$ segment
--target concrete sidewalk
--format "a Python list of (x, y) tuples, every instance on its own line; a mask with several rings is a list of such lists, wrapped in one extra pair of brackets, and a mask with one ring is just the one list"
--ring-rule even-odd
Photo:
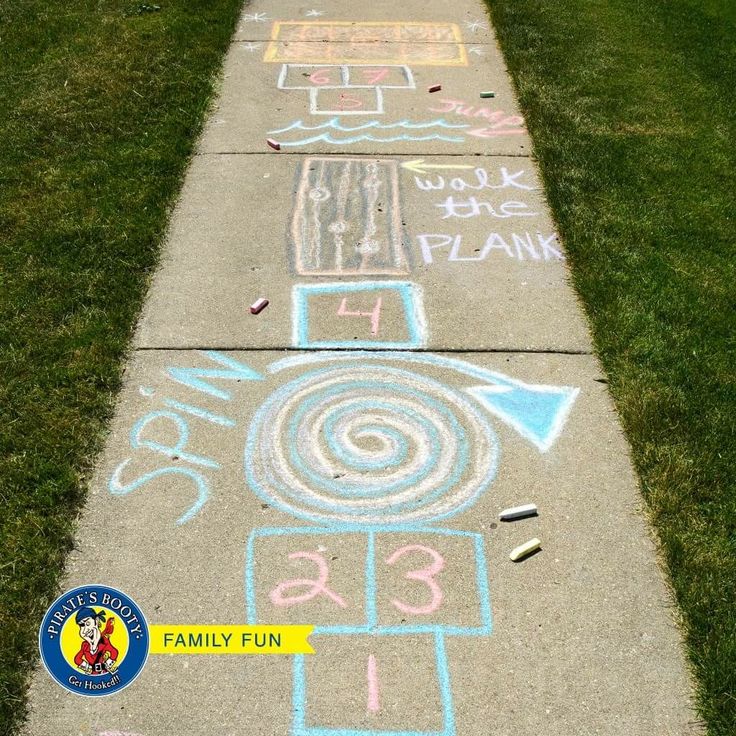
[[(137, 335), (107, 446), (98, 466), (62, 589), (95, 582), (118, 587), (134, 598), (152, 623), (304, 623), (317, 625), (312, 657), (152, 656), (131, 687), (108, 698), (83, 698), (61, 690), (40, 667), (31, 687), (29, 736), (205, 736), (491, 736), (680, 736), (698, 733), (678, 631), (646, 525), (626, 445), (595, 358), (544, 197), (521, 114), (484, 8), (479, 1), (372, 3), (321, 1), (313, 8), (287, 1), (247, 5), (225, 62), (221, 95), (192, 162)], [(497, 517), (502, 508), (536, 503), (540, 515), (507, 523)], [(508, 560), (510, 550), (536, 536), (542, 551), (516, 564)], [(318, 594), (283, 596), (306, 580)], [(248, 307), (261, 296), (271, 303), (257, 316)]]

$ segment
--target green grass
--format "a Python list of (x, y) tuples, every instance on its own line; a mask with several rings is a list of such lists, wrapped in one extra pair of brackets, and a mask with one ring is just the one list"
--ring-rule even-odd
[(212, 92), (213, 79), (236, 22), (241, 0), (157, 0), (160, 6), (112, 0), (18, 0), (0, 3), (0, 363), (0, 732), (8, 735), (23, 716), (23, 695), (30, 664), (37, 660), (36, 632), (44, 610), (52, 600), (94, 455), (98, 451), (121, 375), (121, 364), (174, 199)]
[(568, 253), (576, 285), (592, 325), (595, 342), (633, 450), (634, 461), (680, 607), (697, 689), (699, 711), (712, 736), (736, 735), (736, 344), (736, 3), (729, 0), (494, 0), (488, 4), (535, 144), (551, 206)]

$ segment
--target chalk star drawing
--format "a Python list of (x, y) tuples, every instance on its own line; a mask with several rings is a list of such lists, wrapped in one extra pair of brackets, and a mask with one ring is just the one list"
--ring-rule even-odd
[(243, 22), (265, 22), (271, 19), (264, 13), (255, 13), (253, 14), (247, 14), (243, 16)]
[(249, 43), (242, 44), (241, 47), (242, 49), (252, 53), (253, 52), (259, 49), (263, 45), (260, 43), (247, 42)]
[(480, 30), (488, 30), (487, 25), (483, 23), (483, 22), (479, 20), (473, 21), (466, 21), (465, 25), (467, 29), (474, 33)]
[(306, 17), (319, 17), (325, 14), (324, 11), (314, 10), (316, 9), (311, 9), (305, 12)]
[(474, 47), (469, 49), (469, 53), (473, 54), (477, 56), (483, 56), (487, 53), (485, 51), (480, 49), (481, 48)]

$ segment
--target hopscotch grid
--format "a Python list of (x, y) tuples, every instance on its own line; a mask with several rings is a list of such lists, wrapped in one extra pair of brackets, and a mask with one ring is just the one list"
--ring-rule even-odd
[[(385, 635), (394, 636), (424, 634), (471, 637), (488, 636), (492, 633), (492, 609), (490, 591), (485, 571), (488, 570), (484, 549), (484, 541), (481, 533), (454, 529), (409, 524), (401, 527), (387, 525), (377, 526), (368, 530), (355, 528), (345, 531), (332, 527), (267, 527), (254, 529), (249, 536), (246, 547), (245, 595), (246, 605), (246, 617), (248, 625), (258, 625), (255, 576), (255, 543), (258, 538), (301, 536), (344, 536), (345, 534), (367, 538), (365, 565), (365, 608), (366, 624), (315, 625), (314, 634), (329, 635)], [(463, 626), (439, 623), (396, 625), (378, 625), (377, 600), (375, 535), (412, 534), (471, 539), (474, 546), (475, 579), (479, 601), (480, 626)]]

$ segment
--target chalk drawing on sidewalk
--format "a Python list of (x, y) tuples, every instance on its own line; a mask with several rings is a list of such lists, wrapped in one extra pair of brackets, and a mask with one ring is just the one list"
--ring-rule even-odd
[(434, 101), (434, 105), (428, 108), (429, 112), (448, 114), (454, 114), (465, 118), (485, 120), (488, 124), (482, 127), (473, 128), (467, 131), (468, 135), (483, 138), (491, 138), (509, 135), (520, 135), (526, 133), (525, 123), (523, 117), (517, 115), (509, 114), (502, 110), (494, 110), (488, 107), (476, 106), (459, 99), (451, 99), (441, 98)]
[[(176, 521), (180, 525), (189, 522), (201, 511), (211, 494), (207, 470), (219, 470), (221, 466), (216, 460), (190, 450), (190, 417), (218, 428), (232, 429), (237, 425), (232, 418), (212, 411), (206, 408), (167, 397), (159, 397), (154, 390), (141, 385), (138, 392), (142, 397), (159, 401), (164, 407), (149, 412), (135, 423), (129, 434), (130, 449), (136, 454), (125, 459), (114, 469), (108, 482), (108, 491), (114, 496), (126, 496), (159, 479), (168, 481), (185, 479), (188, 495), (194, 488), (196, 499)], [(214, 351), (203, 351), (202, 355), (223, 367), (213, 368), (182, 367), (174, 366), (167, 369), (167, 377), (176, 383), (223, 401), (231, 401), (232, 395), (229, 390), (211, 382), (216, 379), (236, 382), (263, 380), (262, 376), (247, 366), (227, 355)], [(143, 464), (147, 469), (130, 479), (130, 466)], [(164, 466), (150, 470), (150, 460), (164, 458)]]
[[(508, 188), (526, 191), (536, 191), (540, 188), (522, 180), (526, 173), (524, 169), (509, 171), (508, 167), (500, 166), (497, 173), (484, 168), (471, 165), (455, 164), (429, 164), (421, 159), (401, 163), (401, 167), (415, 174), (413, 178), (416, 188), (422, 191), (443, 191), (447, 188), (460, 193), (468, 190), (478, 192), (503, 190)], [(457, 175), (451, 178), (447, 175), (433, 174), (437, 170), (454, 170), (473, 170), (472, 175)], [(433, 178), (420, 178), (419, 174), (428, 177), (431, 173)]]
[[(443, 131), (460, 131), (472, 127), (468, 124), (452, 124), (441, 118), (427, 121), (415, 121), (403, 120), (387, 123), (376, 120), (372, 120), (355, 126), (344, 125), (337, 116), (317, 125), (307, 125), (301, 120), (295, 121), (285, 127), (269, 131), (268, 135), (279, 135), (279, 144), (286, 147), (296, 147), (321, 142), (337, 145), (347, 145), (364, 141), (387, 143), (406, 141), (418, 142), (435, 140), (453, 143), (461, 143), (465, 140), (462, 134), (449, 135), (443, 132), (432, 132), (421, 135), (420, 131), (428, 131), (434, 128)], [(296, 140), (284, 140), (280, 134), (292, 133), (296, 131), (328, 131)], [(376, 135), (372, 132), (363, 131), (410, 131), (392, 135)], [(348, 134), (358, 134), (338, 137), (333, 136), (332, 132)]]
[[(496, 255), (520, 261), (554, 262), (566, 260), (560, 248), (557, 233), (545, 234), (540, 232), (532, 233), (525, 231), (505, 235), (495, 232), (489, 233), (483, 241), (469, 244), (461, 234), (433, 233), (423, 233), (416, 236), (423, 262), (430, 265), (436, 261), (438, 252), (449, 262), (480, 262)], [(480, 246), (473, 249), (473, 245)]]
[(254, 415), (245, 448), (247, 485), (269, 504), (300, 518), (329, 522), (336, 527), (415, 524), (451, 516), (472, 505), (495, 477), (498, 458), (497, 438), (483, 413), (459, 392), (428, 377), (388, 365), (366, 365), (357, 375), (353, 366), (324, 366), (297, 377), (275, 391)]
[(293, 246), (293, 269), (299, 275), (322, 276), (402, 275), (408, 273), (409, 267), (402, 235), (397, 166), (396, 161), (335, 157), (309, 157), (303, 161), (291, 224), (291, 238)]
[[(329, 577), (330, 570), (322, 568), (312, 578), (300, 577), (292, 580), (292, 559), (306, 550), (332, 548), (331, 540), (343, 542), (355, 553), (355, 559), (333, 562), (336, 586), (354, 578), (357, 555), (363, 554), (363, 592), (358, 599), (349, 598), (344, 590), (330, 591), (348, 606), (336, 606), (331, 598), (322, 596), (321, 612), (313, 637), (352, 637), (352, 656), (365, 659), (365, 712), (383, 715), (383, 727), (355, 728), (354, 724), (363, 721), (357, 708), (338, 707), (340, 723), (328, 724), (361, 736), (402, 733), (454, 735), (454, 709), (445, 644), (446, 636), (485, 637), (492, 633), (491, 603), (483, 536), (479, 533), (438, 528), (419, 528), (399, 533), (384, 530), (338, 531), (331, 527), (279, 527), (253, 530), (246, 545), (245, 584), (246, 621), (250, 624), (291, 623), (315, 616), (315, 597), (305, 597)], [(335, 691), (338, 683), (333, 677), (349, 681), (355, 672), (355, 662), (343, 669), (329, 654), (329, 639), (323, 639), (318, 667), (302, 656), (295, 659), (293, 673), (293, 732), (309, 736), (323, 736), (334, 733), (327, 724), (319, 727), (320, 713), (313, 713), (314, 691)], [(388, 715), (381, 710), (380, 679), (390, 679), (405, 675), (390, 671), (390, 650), (399, 644), (399, 637), (412, 645), (411, 669), (421, 665), (423, 675), (415, 686), (435, 689), (421, 693), (424, 721), (386, 724), (386, 715), (402, 719), (400, 703), (394, 702)], [(301, 585), (305, 599), (289, 608), (273, 605), (273, 593), (293, 584)], [(451, 589), (455, 596), (444, 595)], [(358, 682), (351, 689), (361, 689)]]
[(409, 64), (439, 66), (467, 66), (468, 61), (459, 26), (449, 23), (322, 21), (275, 21), (272, 28), (271, 40), (264, 55), (264, 62), (331, 64)]
[(564, 386), (550, 386), (542, 384), (529, 384), (501, 373), (476, 366), (469, 362), (430, 353), (396, 353), (385, 351), (365, 351), (358, 350), (349, 352), (323, 352), (316, 354), (305, 354), (282, 359), (270, 364), (268, 371), (276, 374), (291, 368), (339, 362), (349, 363), (377, 361), (402, 364), (411, 370), (417, 370), (419, 366), (428, 366), (436, 370), (444, 369), (471, 377), (480, 384), (465, 388), (483, 407), (537, 447), (542, 452), (548, 451), (558, 439), (579, 393), (579, 388)]
[(487, 31), (488, 29), (487, 24), (480, 20), (476, 20), (472, 21), (466, 21), (465, 26), (470, 32), (475, 33), (481, 30)]
[(414, 89), (415, 85), (411, 71), (406, 65), (323, 65), (283, 64), (276, 86), (283, 90), (303, 90), (308, 92), (310, 115), (353, 115), (384, 114), (384, 100), (383, 89)]
[[(427, 342), (427, 331), (422, 288), (412, 282), (392, 281), (360, 281), (331, 283), (297, 284), (292, 288), (292, 346), (307, 349), (336, 349), (341, 348), (360, 349), (377, 348), (403, 350), (424, 347)], [(349, 308), (348, 302), (352, 303), (360, 297), (368, 297), (370, 310)], [(386, 334), (380, 334), (381, 319), (386, 312), (389, 316), (393, 328)], [(336, 321), (331, 315), (352, 320), (342, 331), (336, 328)], [(317, 321), (324, 321), (326, 333), (321, 332)], [(357, 318), (362, 318), (358, 327)]]
[[(475, 532), (423, 526), (397, 532), (391, 529), (342, 530), (322, 526), (318, 527), (268, 527), (253, 530), (248, 538), (245, 557), (245, 590), (246, 620), (248, 624), (291, 624), (300, 616), (312, 616), (315, 634), (372, 634), (382, 636), (436, 633), (466, 637), (487, 636), (492, 633), (491, 601), (483, 536)], [(317, 549), (334, 548), (333, 542), (347, 544), (353, 553), (349, 558), (330, 559)], [(361, 570), (365, 584), (351, 594), (346, 587), (354, 582), (356, 569)]]

